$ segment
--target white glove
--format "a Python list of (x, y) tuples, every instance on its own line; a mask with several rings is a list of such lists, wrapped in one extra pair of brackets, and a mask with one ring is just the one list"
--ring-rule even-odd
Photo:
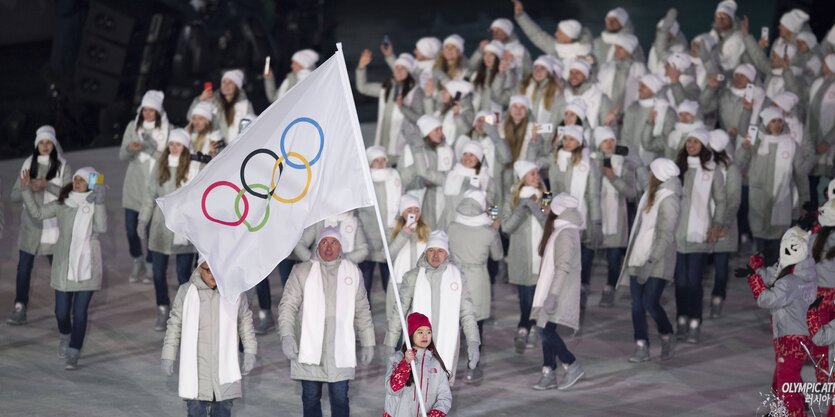
[(249, 353), (244, 353), (243, 361), (243, 365), (241, 371), (241, 375), (248, 375), (252, 370), (255, 366), (256, 358), (255, 354)]
[(165, 376), (169, 377), (173, 375), (174, 371), (174, 361), (172, 360), (166, 359), (162, 359), (161, 362), (161, 369), (163, 372)]
[(145, 222), (139, 222), (137, 228), (137, 235), (142, 242), (147, 242), (147, 223)]
[(468, 365), (469, 369), (475, 369), (477, 366), (480, 359), (480, 352), (479, 350), (480, 344), (474, 344), (468, 344)]
[(366, 366), (371, 363), (373, 359), (375, 354), (375, 350), (374, 346), (361, 346), (361, 359), (360, 361), (361, 365)]
[(294, 360), (298, 359), (298, 347), (295, 340), (293, 336), (286, 336), (282, 338), (282, 350), (285, 356), (290, 360)]

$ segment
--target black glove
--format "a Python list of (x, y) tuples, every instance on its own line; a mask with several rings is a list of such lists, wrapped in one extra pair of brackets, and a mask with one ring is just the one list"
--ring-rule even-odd
[(751, 267), (746, 265), (744, 268), (737, 268), (735, 271), (735, 276), (739, 278), (747, 278), (755, 273), (755, 272)]
[(805, 210), (806, 214), (798, 220), (797, 226), (806, 231), (810, 230), (817, 220), (817, 215), (818, 211), (811, 202), (805, 202), (802, 207)]
[(822, 302), (824, 297), (822, 296), (820, 296), (816, 298), (816, 300), (807, 308), (810, 310), (814, 309), (818, 307), (819, 307)]

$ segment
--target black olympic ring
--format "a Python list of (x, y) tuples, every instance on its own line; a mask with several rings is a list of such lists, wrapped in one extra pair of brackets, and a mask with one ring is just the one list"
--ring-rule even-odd
[(259, 193), (253, 190), (247, 183), (245, 179), (245, 169), (250, 159), (257, 154), (264, 153), (268, 154), (276, 160), (279, 159), (278, 155), (269, 149), (261, 148), (253, 151), (242, 161), (240, 172), (240, 177), (243, 188), (251, 195), (263, 199), (269, 199), (274, 193), (284, 168), (284, 162), (279, 163), (279, 172), (278, 179), (275, 180), (275, 187), (267, 194)]

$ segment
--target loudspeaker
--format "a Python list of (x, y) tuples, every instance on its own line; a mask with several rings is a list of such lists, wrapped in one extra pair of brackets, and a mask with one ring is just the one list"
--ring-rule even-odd
[(81, 99), (103, 105), (109, 105), (115, 100), (119, 92), (120, 79), (116, 77), (86, 68), (77, 68), (75, 74), (74, 87), (75, 85), (75, 96)]
[(98, 36), (124, 45), (130, 42), (134, 32), (134, 27), (135, 21), (133, 17), (104, 5), (100, 2), (93, 2), (90, 7), (84, 28), (85, 33), (93, 34)]
[(117, 75), (121, 73), (125, 62), (126, 54), (126, 48), (98, 37), (85, 34), (82, 38), (79, 51), (79, 64), (85, 67), (112, 74)]

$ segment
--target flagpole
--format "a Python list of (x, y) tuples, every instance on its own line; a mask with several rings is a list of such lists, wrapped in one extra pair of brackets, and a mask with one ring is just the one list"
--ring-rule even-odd
[[(365, 158), (365, 146), (362, 140), (362, 136), (349, 79), (341, 42), (336, 44), (337, 48), (338, 61), (340, 66), (340, 77), (345, 93), (355, 138), (357, 138), (356, 144), (359, 158)], [(373, 202), (378, 227), (382, 240), (388, 271), (394, 271), (389, 248), (376, 193), (368, 169), (362, 169), (363, 175), (367, 191)], [(389, 281), (393, 285), (394, 297), (398, 311), (398, 316), (404, 336), (404, 341), (408, 350), (412, 349), (411, 341), (408, 335), (408, 330), (399, 293), (399, 287), (393, 275)], [(410, 365), (417, 392), (417, 396), (423, 417), (427, 417), (427, 411), (417, 370), (413, 360)]]

